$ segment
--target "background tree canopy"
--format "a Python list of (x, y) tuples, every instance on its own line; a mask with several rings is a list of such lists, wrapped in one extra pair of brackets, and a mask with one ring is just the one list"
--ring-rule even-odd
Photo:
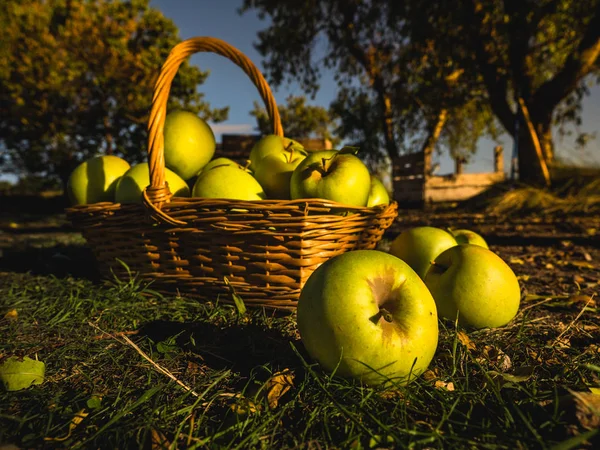
[[(373, 153), (384, 149), (390, 157), (409, 151), (432, 148), (439, 139), (456, 155), (473, 148), (481, 135), (497, 136), (501, 128), (519, 142), (520, 179), (531, 181), (540, 180), (540, 159), (552, 164), (554, 158), (552, 130), (556, 124), (563, 127), (580, 120), (581, 100), (588, 92), (588, 82), (598, 82), (600, 45), (600, 0), (458, 0), (448, 1), (408, 0), (404, 1), (316, 0), (297, 2), (293, 0), (245, 0), (243, 10), (256, 9), (261, 17), (271, 17), (272, 25), (260, 32), (257, 48), (265, 58), (266, 73), (275, 86), (289, 80), (298, 80), (308, 94), (317, 91), (321, 67), (334, 69), (340, 90), (332, 108), (340, 117), (342, 137), (351, 139)], [(539, 158), (527, 126), (531, 125), (539, 138), (543, 157)], [(519, 98), (529, 113), (527, 125), (519, 105)]]
[[(180, 41), (176, 26), (158, 11), (149, 7), (149, 0), (112, 1), (68, 0), (5, 0), (0, 6), (0, 18), (3, 28), (0, 46), (0, 143), (4, 155), (0, 161), (0, 171), (60, 178), (64, 183), (71, 171), (81, 161), (97, 153), (117, 154), (133, 163), (144, 159), (146, 150), (147, 122), (155, 80), (170, 49)], [(180, 107), (199, 113), (202, 118), (218, 122), (227, 118), (228, 108), (211, 109), (197, 90), (208, 74), (184, 62), (181, 66), (172, 86), (169, 103), (169, 108)]]
[[(283, 128), (286, 136), (293, 138), (302, 138), (313, 137), (331, 140), (334, 149), (339, 144), (340, 139), (334, 136), (335, 121), (324, 107), (305, 104), (307, 99), (303, 96), (290, 96), (286, 99), (287, 104), (278, 106)], [(257, 119), (257, 130), (262, 134), (268, 134), (272, 132), (272, 126), (265, 108), (255, 101), (253, 110), (249, 113)]]

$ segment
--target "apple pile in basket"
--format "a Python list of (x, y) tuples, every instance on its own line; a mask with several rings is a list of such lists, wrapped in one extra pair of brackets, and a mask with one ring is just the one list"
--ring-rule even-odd
[[(520, 287), (516, 276), (507, 264), (489, 248), (481, 235), (469, 230), (446, 230), (425, 226), (405, 230), (392, 243), (389, 253), (376, 250), (358, 250), (342, 254), (327, 261), (313, 272), (302, 289), (297, 308), (298, 329), (307, 352), (325, 370), (340, 376), (358, 379), (367, 384), (405, 384), (424, 372), (434, 357), (438, 341), (438, 316), (470, 328), (503, 327), (516, 316), (520, 301)], [(354, 206), (372, 206), (389, 203), (388, 194), (383, 185), (351, 151), (326, 150), (309, 153), (296, 141), (273, 135), (264, 136), (251, 150), (249, 163), (246, 168), (227, 158), (213, 158), (215, 150), (215, 135), (206, 123), (190, 112), (176, 110), (166, 117), (164, 129), (164, 148), (167, 182), (175, 197), (185, 196), (247, 200), (319, 198)], [(84, 162), (73, 171), (68, 184), (68, 194), (74, 205), (108, 201), (123, 203), (141, 203), (143, 189), (150, 184), (147, 162), (131, 167), (126, 161), (114, 156), (99, 156)]]
[[(353, 148), (317, 151), (309, 154), (299, 142), (275, 135), (267, 135), (255, 144), (250, 153), (249, 165), (243, 166), (227, 158), (213, 158), (216, 146), (214, 134), (209, 125), (195, 114), (187, 111), (177, 110), (167, 114), (164, 126), (164, 149), (166, 180), (174, 197), (210, 198), (244, 200), (320, 198), (358, 207), (368, 207), (389, 203), (389, 196), (381, 181), (371, 175), (364, 163), (355, 155)], [(115, 156), (97, 156), (80, 164), (71, 174), (66, 190), (73, 205), (91, 204), (99, 202), (142, 203), (142, 191), (150, 184), (148, 163), (141, 163), (132, 167), (124, 160)]]

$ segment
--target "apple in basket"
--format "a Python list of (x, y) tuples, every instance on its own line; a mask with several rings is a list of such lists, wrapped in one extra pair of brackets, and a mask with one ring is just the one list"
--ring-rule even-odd
[(433, 260), (446, 249), (457, 245), (456, 240), (452, 234), (443, 229), (434, 227), (423, 226), (421, 227), (415, 227), (404, 231), (393, 240), (389, 252), (393, 255), (403, 260), (423, 279)]
[(250, 165), (249, 167), (251, 171), (255, 171), (260, 161), (268, 155), (275, 154), (275, 155), (283, 153), (284, 151), (293, 149), (295, 153), (303, 153), (305, 157), (307, 154), (302, 145), (298, 142), (292, 139), (275, 135), (266, 135), (257, 142), (255, 143), (250, 152)]
[(463, 325), (475, 328), (493, 328), (505, 325), (513, 319), (517, 313), (521, 297), (518, 280), (511, 268), (496, 254), (490, 250), (474, 244), (462, 244), (447, 249), (435, 258), (435, 262), (428, 270), (424, 280), (436, 303), (439, 316), (452, 320), (457, 320)]
[(219, 165), (200, 173), (194, 185), (192, 192), (192, 197), (212, 198), (246, 200), (262, 200), (266, 198), (265, 192), (257, 180), (247, 171), (239, 166), (225, 165)]
[[(122, 204), (129, 203), (142, 203), (142, 193), (145, 188), (150, 185), (149, 167), (148, 163), (140, 163), (128, 170), (119, 181), (116, 188), (115, 197), (115, 201)], [(165, 168), (165, 178), (174, 197), (190, 197), (190, 190), (186, 182), (174, 172)]]
[(390, 198), (387, 190), (383, 184), (380, 179), (372, 175), (371, 178), (370, 190), (368, 199), (367, 203), (367, 207), (371, 207), (379, 205), (386, 205), (390, 203)]
[(264, 189), (268, 198), (279, 199), (290, 199), (290, 179), (295, 168), (306, 158), (307, 154), (305, 151), (295, 149), (293, 145), (290, 146), (277, 153), (271, 153), (258, 160), (254, 166), (254, 176)]
[(172, 170), (185, 180), (189, 179), (198, 174), (201, 170), (212, 158), (215, 152), (216, 143), (213, 131), (207, 123), (192, 112), (183, 110), (175, 110), (166, 115), (164, 126), (164, 155), (166, 167)]
[(339, 151), (333, 150), (316, 151), (307, 156), (295, 169), (290, 180), (290, 191), (292, 199), (318, 198), (330, 200), (351, 206), (362, 207), (367, 206), (371, 183), (369, 170), (361, 160), (353, 154), (353, 150), (343, 149)]
[(315, 360), (328, 372), (344, 377), (356, 378), (367, 384), (375, 385), (392, 381), (399, 384), (405, 384), (426, 370), (436, 351), (438, 339), (438, 322), (435, 302), (425, 284), (407, 264), (392, 255), (376, 250), (356, 250), (339, 255), (325, 262), (312, 273), (302, 289), (297, 308), (297, 322), (302, 342), (308, 353)]
[(207, 165), (203, 167), (202, 171), (206, 171), (218, 166), (226, 165), (233, 166), (237, 167), (241, 169), (245, 169), (243, 166), (234, 161), (229, 158), (225, 157), (217, 157), (219, 158), (212, 159)]
[(82, 205), (100, 202), (113, 202), (114, 200), (116, 186), (120, 177), (128, 171), (130, 167), (129, 163), (118, 157), (110, 155), (94, 157), (83, 162), (76, 167), (71, 174), (68, 180), (67, 187), (67, 194), (72, 205)]
[(478, 245), (485, 248), (489, 248), (487, 243), (483, 237), (477, 233), (471, 230), (465, 229), (448, 229), (454, 236), (459, 244), (471, 244)]

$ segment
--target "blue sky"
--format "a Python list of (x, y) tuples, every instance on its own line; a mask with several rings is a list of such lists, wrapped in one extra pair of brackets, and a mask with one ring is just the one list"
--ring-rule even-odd
[[(261, 57), (253, 46), (257, 39), (257, 33), (268, 26), (268, 19), (261, 21), (252, 10), (240, 16), (237, 11), (242, 4), (242, 0), (152, 0), (151, 5), (173, 20), (180, 30), (180, 35), (184, 39), (196, 36), (210, 36), (222, 39), (241, 50), (262, 70)], [(200, 89), (213, 107), (230, 106), (229, 120), (213, 126), (218, 141), (222, 132), (231, 133), (242, 133), (253, 132), (256, 122), (249, 114), (255, 100), (260, 101), (257, 91), (243, 72), (228, 60), (218, 55), (205, 53), (192, 56), (191, 62), (204, 70), (209, 70), (211, 74)], [(585, 152), (577, 151), (571, 140), (556, 140), (557, 154), (579, 162), (600, 164), (600, 131), (596, 139), (589, 144)], [(597, 86), (592, 89), (592, 95), (584, 101), (584, 122), (580, 130), (590, 132), (600, 129), (600, 90)], [(482, 139), (479, 144), (479, 149), (472, 162), (466, 169), (469, 173), (493, 170), (493, 148), (495, 144), (486, 139)], [(331, 101), (336, 95), (336, 87), (331, 73), (325, 72), (318, 95), (311, 103), (328, 107)], [(275, 100), (282, 105), (289, 94), (303, 95), (297, 83), (274, 90)], [(505, 136), (501, 139), (505, 149), (505, 169), (509, 168), (510, 154), (512, 150), (512, 139)], [(453, 165), (449, 158), (443, 155), (435, 157), (441, 162), (441, 173), (452, 171)]]

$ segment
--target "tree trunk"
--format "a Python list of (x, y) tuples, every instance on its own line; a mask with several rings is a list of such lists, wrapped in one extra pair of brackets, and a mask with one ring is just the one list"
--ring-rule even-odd
[(535, 127), (539, 138), (543, 156), (546, 162), (546, 164), (550, 166), (554, 161), (554, 149), (552, 133), (551, 124), (551, 120), (548, 120), (541, 123), (537, 123)]

